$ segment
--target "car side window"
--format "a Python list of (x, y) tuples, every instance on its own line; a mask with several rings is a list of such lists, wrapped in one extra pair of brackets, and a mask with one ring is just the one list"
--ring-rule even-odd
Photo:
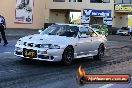
[(72, 33), (74, 37), (76, 37), (78, 33), (79, 29), (77, 26), (69, 26), (70, 30)]
[(88, 27), (81, 27), (80, 30), (80, 34), (81, 38), (94, 37), (98, 36), (97, 35), (93, 30)]
[(89, 37), (89, 33), (88, 28), (84, 27), (80, 27), (80, 31), (78, 32), (80, 32), (80, 36), (81, 38), (85, 38)]
[(86, 27), (88, 30), (91, 37), (97, 37), (97, 35), (91, 28), (87, 27)]

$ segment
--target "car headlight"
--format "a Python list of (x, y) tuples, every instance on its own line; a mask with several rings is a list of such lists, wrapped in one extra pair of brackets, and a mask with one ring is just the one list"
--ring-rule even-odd
[(17, 42), (18, 45), (23, 45), (23, 41), (19, 40)]
[(40, 48), (44, 48), (51, 49), (60, 49), (60, 46), (58, 45), (46, 44), (41, 44)]

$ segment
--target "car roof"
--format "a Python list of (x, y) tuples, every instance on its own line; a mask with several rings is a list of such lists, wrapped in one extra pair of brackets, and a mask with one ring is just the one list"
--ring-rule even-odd
[(60, 23), (54, 23), (57, 25), (63, 25), (74, 26), (81, 27), (85, 27), (85, 25), (72, 24)]
[(52, 25), (66, 25), (71, 26), (84, 27), (88, 27), (94, 31), (94, 32), (98, 33), (92, 29), (92, 27), (88, 25), (84, 25), (72, 24), (60, 23), (56, 23)]

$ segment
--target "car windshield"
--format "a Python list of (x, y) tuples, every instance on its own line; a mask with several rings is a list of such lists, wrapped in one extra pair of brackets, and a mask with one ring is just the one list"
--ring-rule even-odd
[(79, 29), (79, 28), (75, 26), (61, 25), (54, 25), (50, 26), (40, 33), (41, 34), (45, 35), (43, 34), (52, 35), (56, 35), (70, 37), (76, 37), (78, 33)]

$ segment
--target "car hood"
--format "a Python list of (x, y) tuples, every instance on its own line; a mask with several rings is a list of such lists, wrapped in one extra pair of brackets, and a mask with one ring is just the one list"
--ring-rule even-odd
[(68, 44), (75, 41), (76, 39), (72, 37), (61, 36), (55, 35), (46, 35), (38, 34), (34, 34), (36, 35), (32, 35), (26, 36), (20, 39), (21, 41), (30, 43), (41, 44)]

